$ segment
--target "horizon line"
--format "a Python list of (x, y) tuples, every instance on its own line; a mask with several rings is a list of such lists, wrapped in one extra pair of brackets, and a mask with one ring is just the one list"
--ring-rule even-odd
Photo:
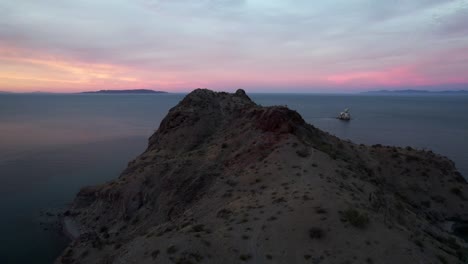
[[(445, 93), (468, 92), (468, 88), (466, 89), (440, 90), (414, 89), (403, 88), (401, 89), (379, 89), (373, 90), (351, 91), (290, 91), (288, 92), (271, 90), (273, 91), (260, 91), (248, 92), (248, 90), (243, 88), (238, 89), (244, 89), (247, 93), (252, 94), (355, 94), (378, 93), (382, 94), (387, 93), (399, 93), (397, 92), (406, 93), (410, 92), (415, 93), (415, 92), (428, 93)], [(187, 94), (197, 89), (205, 89), (212, 90), (218, 92), (228, 92), (233, 89), (222, 90), (218, 89), (212, 89), (204, 87), (199, 88), (194, 88), (188, 91), (172, 91), (135, 88), (137, 89), (110, 89), (92, 90), (88, 90), (76, 92), (72, 92), (48, 91), (23, 91), (21, 92), (5, 90), (0, 90), (0, 94), (66, 94), (70, 95), (77, 94), (83, 94), (92, 93), (99, 94), (100, 91), (128, 91), (131, 95), (131, 91), (148, 90), (146, 91), (160, 92), (160, 94)]]

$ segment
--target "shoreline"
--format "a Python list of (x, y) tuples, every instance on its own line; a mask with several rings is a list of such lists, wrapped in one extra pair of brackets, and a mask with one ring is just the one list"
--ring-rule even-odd
[(79, 226), (76, 221), (72, 220), (74, 219), (68, 216), (64, 216), (61, 220), (60, 222), (62, 223), (62, 231), (64, 235), (68, 237), (72, 241), (78, 238), (82, 233)]

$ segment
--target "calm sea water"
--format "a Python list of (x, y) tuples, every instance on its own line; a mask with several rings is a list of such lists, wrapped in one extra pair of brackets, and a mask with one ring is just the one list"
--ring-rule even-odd
[[(27, 263), (45, 264), (51, 263), (64, 247), (66, 240), (57, 233), (45, 230), (46, 226), (40, 224), (49, 218), (44, 216), (44, 212), (59, 208), (70, 202), (80, 187), (104, 182), (117, 177), (129, 161), (145, 149), (148, 137), (153, 133), (168, 110), (183, 98), (182, 94), (149, 95), (0, 95), (0, 219), (0, 264)], [(287, 105), (301, 114), (307, 122), (342, 138), (350, 139), (356, 143), (397, 145), (431, 149), (452, 159), (464, 176), (468, 175), (468, 96), (378, 96), (344, 95), (253, 94), (251, 98), (261, 105)], [(342, 122), (334, 118), (343, 108), (350, 108), (354, 119), (350, 122)]]

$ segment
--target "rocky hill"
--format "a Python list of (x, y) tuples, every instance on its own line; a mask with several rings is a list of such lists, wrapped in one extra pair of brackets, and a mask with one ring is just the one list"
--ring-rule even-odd
[(468, 218), (468, 185), (449, 159), (433, 153), (407, 148), (357, 145), (330, 135), (306, 123), (297, 112), (281, 106), (265, 107), (254, 104), (242, 89), (233, 94), (197, 89), (185, 97), (178, 105), (171, 109), (154, 135), (150, 137), (147, 150), (130, 163), (117, 180), (101, 185), (82, 189), (64, 218), (65, 230), (75, 238), (56, 263), (328, 263), (462, 263), (467, 245), (451, 233), (458, 226), (461, 233)]
[(131, 90), (105, 90), (93, 91), (81, 92), (81, 94), (125, 94), (155, 94), (168, 93), (164, 91), (158, 91), (146, 89), (133, 89)]

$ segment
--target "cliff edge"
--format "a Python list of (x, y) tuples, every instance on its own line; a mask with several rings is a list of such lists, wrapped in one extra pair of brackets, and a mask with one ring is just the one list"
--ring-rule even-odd
[(285, 107), (263, 107), (255, 104), (242, 89), (233, 94), (197, 89), (185, 97), (178, 105), (171, 109), (149, 141), (146, 151), (129, 163), (118, 179), (103, 185), (83, 188), (65, 215), (66, 226), (74, 226), (69, 234), (76, 237), (55, 263), (335, 263), (463, 263), (467, 244), (452, 234), (453, 227), (468, 222), (468, 185), (450, 160), (431, 152), (378, 145), (367, 146), (341, 140), (306, 123), (298, 113)]

